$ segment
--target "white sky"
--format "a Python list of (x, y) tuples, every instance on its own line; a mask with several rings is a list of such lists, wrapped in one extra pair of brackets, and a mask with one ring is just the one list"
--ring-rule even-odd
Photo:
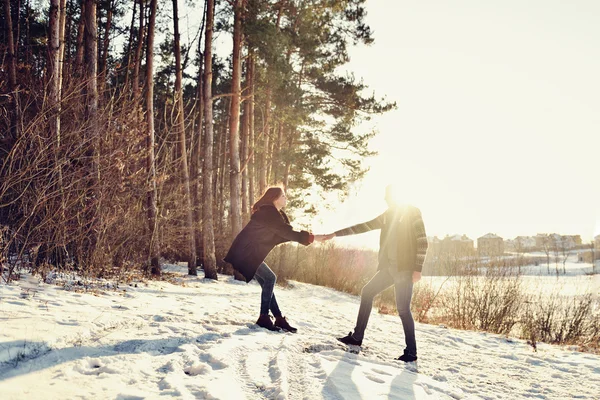
[[(408, 201), (421, 208), (429, 235), (464, 233), (474, 239), (489, 232), (508, 238), (545, 232), (580, 234), (585, 241), (600, 233), (600, 170), (597, 159), (600, 151), (600, 47), (600, 1), (520, 1), (484, 2), (472, 0), (442, 1), (369, 0), (367, 21), (374, 32), (375, 43), (371, 46), (352, 49), (350, 69), (379, 95), (398, 102), (398, 109), (374, 120), (380, 133), (371, 146), (381, 154), (370, 161), (371, 171), (349, 199), (332, 212), (319, 215), (323, 224), (312, 224), (318, 229), (330, 230), (371, 218), (384, 208), (383, 193), (386, 183), (402, 182)], [(376, 236), (358, 241), (376, 244)]]
[[(374, 30), (375, 44), (351, 49), (351, 62), (348, 69), (364, 81), (375, 94), (397, 102), (398, 109), (371, 121), (380, 132), (370, 146), (380, 154), (366, 163), (372, 167), (365, 180), (356, 185), (351, 196), (342, 204), (331, 203), (332, 211), (322, 213), (310, 222), (299, 216), (297, 223), (310, 225), (315, 232), (325, 232), (372, 218), (385, 209), (382, 192), (388, 183), (401, 183), (407, 200), (422, 209), (428, 235), (465, 234), (474, 239), (491, 232), (506, 238), (548, 232), (581, 235), (586, 242), (600, 233), (600, 169), (596, 160), (600, 151), (600, 23), (600, 2), (593, 0), (560, 1), (556, 0), (498, 1), (457, 0), (450, 2), (439, 0), (408, 1), (367, 0), (367, 24)], [(231, 51), (230, 37), (222, 34), (216, 38), (217, 52), (225, 58)], [(377, 247), (377, 234), (344, 239), (348, 243)], [(200, 20), (183, 12), (181, 24), (194, 33)]]

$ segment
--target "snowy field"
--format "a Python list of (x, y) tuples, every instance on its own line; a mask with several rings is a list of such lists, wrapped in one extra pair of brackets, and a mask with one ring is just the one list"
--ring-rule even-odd
[[(521, 287), (524, 293), (532, 295), (536, 295), (540, 294), (550, 296), (560, 295), (569, 297), (591, 293), (600, 298), (600, 274), (592, 275), (592, 265), (568, 261), (565, 266), (566, 274), (563, 274), (562, 263), (560, 266), (560, 276), (556, 276), (555, 268), (553, 264), (550, 265), (550, 274), (547, 273), (547, 268), (546, 264), (537, 266), (532, 265), (522, 266), (519, 278), (522, 283)], [(432, 276), (423, 276), (423, 282), (429, 285), (435, 292), (443, 285), (443, 290), (449, 289), (452, 285), (461, 280), (461, 277)], [(510, 276), (513, 280), (518, 273), (518, 267), (512, 267)], [(475, 279), (485, 280), (485, 268), (481, 268), (479, 272), (483, 275)], [(600, 267), (596, 267), (596, 271), (600, 271)]]
[[(558, 263), (559, 275), (556, 275), (556, 265), (554, 261), (550, 262), (549, 271), (546, 263), (535, 265), (525, 265), (520, 267), (509, 267), (501, 270), (513, 276), (519, 275), (524, 293), (534, 295), (540, 294), (550, 296), (575, 296), (590, 293), (600, 298), (600, 261), (596, 261), (595, 270), (591, 264), (577, 261), (577, 254), (570, 254), (564, 266), (564, 273), (562, 261)], [(446, 290), (461, 277), (431, 276), (423, 276), (423, 282), (430, 285), (435, 292), (443, 285)], [(478, 272), (483, 275), (477, 279), (485, 279), (486, 267), (481, 267)], [(530, 256), (538, 256), (544, 253), (525, 253), (525, 260)]]
[(489, 334), (448, 329), (442, 326), (416, 324), (419, 360), (414, 366), (393, 360), (403, 349), (403, 335), (399, 317), (373, 313), (362, 351), (357, 354), (347, 351), (334, 340), (352, 329), (360, 299), (330, 289), (294, 282), (287, 288), (276, 288), (280, 306), (291, 323), (299, 328), (298, 334), (270, 332), (253, 325), (257, 317), (260, 287), (255, 282), (244, 284), (222, 275), (217, 283), (187, 276), (184, 267), (169, 266), (170, 270), (179, 274), (182, 286), (159, 281), (82, 294), (55, 285), (39, 284), (37, 278), (27, 276), (11, 285), (0, 284), (0, 399), (147, 399), (166, 398), (189, 399), (519, 399), (600, 399), (600, 356), (539, 343), (537, 353), (523, 341)]

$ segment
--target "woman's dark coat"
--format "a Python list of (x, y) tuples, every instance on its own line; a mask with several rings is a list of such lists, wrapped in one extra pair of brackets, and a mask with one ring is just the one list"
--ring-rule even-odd
[(290, 241), (294, 241), (306, 245), (310, 245), (310, 234), (306, 231), (295, 231), (290, 224), (289, 220), (283, 211), (278, 211), (276, 207), (272, 205), (262, 205), (260, 209), (253, 214), (250, 221), (237, 236), (234, 240), (224, 260), (233, 265), (233, 268), (243, 274), (247, 282), (253, 278), (259, 266), (265, 259), (269, 253), (276, 245)]

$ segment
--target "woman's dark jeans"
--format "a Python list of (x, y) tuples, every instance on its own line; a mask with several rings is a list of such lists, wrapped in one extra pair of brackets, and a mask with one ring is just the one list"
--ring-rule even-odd
[(258, 282), (262, 288), (260, 314), (268, 314), (270, 308), (274, 317), (281, 317), (282, 315), (273, 292), (277, 277), (273, 271), (269, 268), (267, 264), (263, 262), (257, 270), (254, 277)]

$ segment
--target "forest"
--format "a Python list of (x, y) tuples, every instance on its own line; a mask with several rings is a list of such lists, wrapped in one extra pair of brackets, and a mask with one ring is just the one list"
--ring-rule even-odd
[(374, 34), (366, 23), (365, 0), (229, 0), (225, 1), (91, 0), (4, 0), (0, 12), (0, 262), (11, 270), (26, 265), (36, 272), (67, 270), (99, 278), (136, 270), (160, 276), (160, 259), (186, 261), (190, 276), (202, 269), (206, 278), (217, 279), (217, 273), (233, 273), (221, 259), (231, 242), (249, 218), (251, 206), (269, 185), (283, 185), (290, 199), (289, 213), (315, 214), (316, 208), (305, 200), (312, 192), (347, 194), (349, 185), (365, 176), (364, 158), (375, 155), (367, 146), (375, 131), (359, 132), (358, 127), (370, 118), (395, 108), (395, 104), (370, 92), (366, 83), (346, 70), (351, 46), (372, 44)]

